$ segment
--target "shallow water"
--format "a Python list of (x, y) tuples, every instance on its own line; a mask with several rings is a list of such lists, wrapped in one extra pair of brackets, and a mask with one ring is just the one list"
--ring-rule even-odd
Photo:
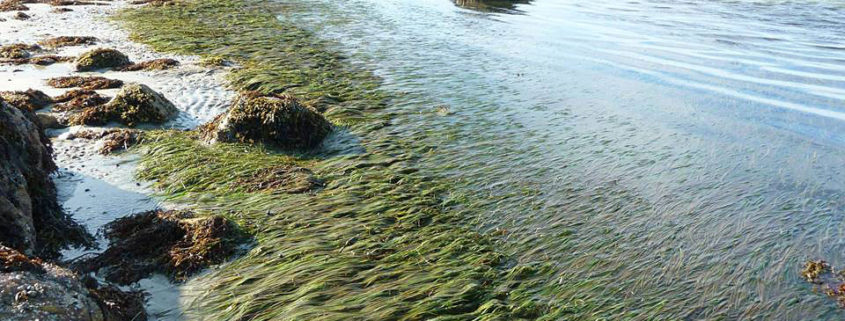
[(822, 257), (838, 267), (845, 263), (845, 214), (842, 198), (845, 175), (845, 1), (601, 1), (537, 0), (504, 8), (474, 5), (472, 1), (424, 0), (302, 0), (310, 10), (279, 13), (279, 18), (292, 20), (333, 41), (356, 62), (366, 65), (384, 78), (387, 89), (401, 94), (389, 107), (400, 113), (393, 131), (435, 148), (427, 157), (428, 171), (454, 181), (457, 190), (470, 193), (479, 229), (500, 229), (509, 249), (519, 261), (552, 263), (556, 272), (547, 291), (536, 295), (572, 310), (574, 319), (831, 319), (845, 316), (833, 301), (816, 292), (799, 277), (802, 262)]

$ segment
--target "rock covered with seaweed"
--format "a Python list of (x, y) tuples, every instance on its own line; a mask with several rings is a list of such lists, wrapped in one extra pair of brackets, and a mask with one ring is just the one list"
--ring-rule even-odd
[(38, 120), (34, 114), (26, 109), (14, 107), (0, 100), (0, 243), (19, 249), (28, 254), (41, 253), (50, 257), (56, 256), (59, 249), (68, 244), (84, 245), (90, 243), (90, 237), (84, 229), (69, 218), (62, 210), (56, 199), (56, 190), (49, 175), (57, 169), (51, 157), (52, 150), (50, 143), (44, 134)]
[(105, 104), (85, 109), (70, 117), (70, 123), (80, 125), (104, 125), (109, 122), (117, 122), (131, 127), (143, 123), (154, 123), (159, 124), (164, 122), (176, 115), (178, 111), (174, 104), (161, 94), (142, 84), (132, 83), (123, 86), (113, 99)]
[(125, 66), (131, 63), (128, 57), (119, 51), (113, 49), (99, 48), (84, 53), (78, 57), (75, 63), (77, 71), (91, 71), (99, 69), (114, 68)]
[(323, 140), (332, 130), (331, 124), (319, 113), (302, 105), (294, 97), (287, 95), (263, 95), (257, 92), (247, 91), (236, 97), (229, 111), (216, 117), (212, 122), (204, 125), (200, 130), (205, 141), (209, 143), (224, 142), (263, 143), (286, 149), (303, 149), (312, 148), (320, 144)]

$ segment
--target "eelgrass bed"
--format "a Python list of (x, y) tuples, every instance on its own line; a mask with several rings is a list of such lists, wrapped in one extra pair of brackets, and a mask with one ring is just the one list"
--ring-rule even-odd
[[(135, 151), (143, 154), (138, 178), (155, 181), (163, 196), (171, 201), (185, 203), (199, 210), (225, 213), (254, 235), (257, 243), (247, 254), (195, 280), (202, 290), (187, 308), (187, 315), (203, 320), (466, 320), (561, 319), (567, 310), (550, 306), (536, 295), (546, 284), (551, 269), (545, 265), (516, 265), (499, 251), (496, 238), (471, 229), (466, 211), (453, 210), (463, 197), (448, 197), (449, 184), (418, 171), (415, 165), (426, 148), (391, 132), (384, 122), (389, 118), (389, 94), (379, 90), (378, 80), (365, 70), (355, 68), (308, 31), (279, 20), (265, 9), (273, 4), (251, 0), (208, 0), (181, 2), (162, 7), (147, 7), (125, 11), (118, 16), (133, 33), (134, 39), (160, 50), (234, 61), (242, 67), (229, 74), (234, 89), (291, 94), (321, 110), (340, 130), (356, 136), (364, 152), (351, 154), (315, 153), (282, 153), (259, 146), (239, 144), (203, 145), (195, 132), (160, 131), (148, 133)], [(320, 188), (301, 193), (249, 188), (241, 182), (278, 166), (308, 167), (320, 182)]]

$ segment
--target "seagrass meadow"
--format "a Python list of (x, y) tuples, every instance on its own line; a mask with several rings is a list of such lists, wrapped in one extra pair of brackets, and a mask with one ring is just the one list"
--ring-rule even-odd
[[(379, 79), (364, 67), (355, 65), (312, 32), (270, 13), (317, 9), (294, 4), (277, 4), (251, 0), (211, 0), (207, 1), (180, 1), (166, 5), (129, 9), (114, 17), (130, 30), (134, 40), (151, 45), (155, 50), (203, 56), (208, 61), (233, 61), (239, 66), (228, 75), (231, 87), (240, 90), (290, 94), (320, 111), (335, 125), (334, 135), (317, 151), (286, 152), (259, 145), (237, 144), (202, 144), (196, 131), (155, 131), (146, 133), (142, 142), (128, 151), (142, 155), (137, 177), (154, 182), (164, 199), (191, 207), (198, 212), (223, 214), (236, 222), (255, 239), (247, 253), (189, 282), (197, 291), (184, 308), (188, 319), (209, 320), (472, 320), (563, 319), (578, 308), (548, 300), (555, 287), (553, 268), (546, 263), (518, 262), (505, 252), (503, 241), (496, 232), (486, 233), (475, 228), (473, 196), (452, 190), (453, 183), (418, 166), (437, 148), (391, 126), (393, 120), (407, 112), (390, 109), (392, 98), (398, 94), (381, 88)], [(308, 168), (321, 183), (308, 193), (292, 193), (271, 189), (252, 189), (240, 182), (282, 165)]]

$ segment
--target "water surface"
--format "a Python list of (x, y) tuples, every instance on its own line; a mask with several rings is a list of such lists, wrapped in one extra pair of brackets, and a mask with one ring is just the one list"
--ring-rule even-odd
[(845, 1), (612, 1), (534, 0), (510, 6), (480, 6), (474, 1), (420, 0), (303, 0), (314, 11), (280, 14), (280, 19), (291, 19), (331, 40), (355, 62), (364, 64), (384, 79), (386, 89), (399, 94), (389, 107), (401, 115), (394, 122), (393, 131), (433, 148), (426, 156), (427, 170), (455, 183), (456, 191), (469, 193), (479, 230), (498, 231), (517, 261), (551, 263), (555, 271), (546, 291), (535, 294), (558, 308), (571, 309), (573, 319), (841, 319), (845, 313), (800, 278), (799, 271), (805, 259), (825, 258), (835, 266), (845, 265), (845, 213), (842, 199), (845, 175)]

